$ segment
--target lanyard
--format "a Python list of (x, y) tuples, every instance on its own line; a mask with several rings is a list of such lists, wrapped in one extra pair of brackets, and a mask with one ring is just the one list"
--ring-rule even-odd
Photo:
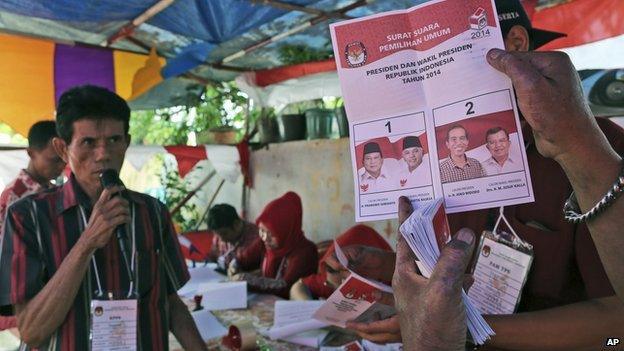
[[(136, 259), (136, 238), (135, 215), (135, 206), (132, 202), (131, 209), (131, 232), (132, 244), (131, 257), (130, 270), (134, 276), (135, 275)], [(102, 287), (97, 264), (94, 256), (92, 256), (92, 263), (95, 274), (97, 284), (98, 288), (98, 296), (103, 296), (104, 294)], [(87, 220), (85, 212), (83, 207), (79, 206), (81, 214), (83, 226), (83, 231), (87, 226)], [(134, 281), (137, 279), (130, 279), (130, 284), (128, 293), (126, 298), (131, 298), (134, 288)], [(109, 299), (113, 300), (113, 296), (111, 292), (109, 292)]]

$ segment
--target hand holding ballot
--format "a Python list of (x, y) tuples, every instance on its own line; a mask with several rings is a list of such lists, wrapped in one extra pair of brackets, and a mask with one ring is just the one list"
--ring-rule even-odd
[[(470, 261), (474, 245), (474, 234), (469, 229), (461, 229), (451, 241), (442, 248), (440, 257), (429, 279), (425, 278), (418, 273), (415, 263), (416, 258), (404, 238), (400, 237), (397, 247), (397, 262), (392, 284), (395, 294), (395, 306), (398, 312), (399, 320), (403, 338), (404, 348), (410, 350), (464, 350), (466, 337), (466, 309), (462, 300), (462, 288), (464, 281), (464, 273)], [(402, 224), (412, 213), (412, 207), (406, 197), (400, 197), (399, 202), (399, 220)]]
[(496, 69), (506, 74), (512, 81), (517, 96), (519, 109), (526, 120), (532, 127), (537, 147), (543, 156), (555, 159), (560, 162), (569, 157), (576, 158), (579, 151), (579, 140), (583, 140), (583, 149), (587, 150), (587, 143), (602, 148), (608, 147), (608, 142), (601, 132), (584, 99), (579, 78), (568, 56), (560, 52), (510, 52), (494, 49), (487, 54), (488, 62)]

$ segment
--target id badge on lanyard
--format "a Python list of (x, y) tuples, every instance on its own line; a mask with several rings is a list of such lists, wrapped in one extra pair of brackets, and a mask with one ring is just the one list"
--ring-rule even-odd
[[(521, 239), (515, 232), (503, 214), (503, 207), (501, 207), (499, 216), (493, 231), (483, 231), (477, 253), (477, 258), (473, 271), (474, 282), (468, 293), (479, 311), (484, 314), (511, 314), (515, 312), (533, 260), (533, 246)], [(500, 225), (503, 220), (510, 232), (498, 230)]]
[[(125, 299), (121, 300), (113, 300), (113, 296), (112, 292), (108, 292), (108, 299), (105, 299), (105, 295), (102, 287), (97, 263), (94, 256), (92, 258), (92, 266), (96, 279), (98, 290), (98, 299), (92, 299), (90, 308), (91, 318), (91, 328), (90, 332), (91, 340), (91, 351), (106, 351), (110, 350), (121, 351), (137, 351), (138, 312), (138, 301), (134, 283), (135, 279), (130, 279), (129, 290)], [(131, 231), (132, 245), (130, 271), (134, 275), (136, 264), (136, 234), (135, 236), (134, 206), (132, 206), (131, 213)], [(86, 216), (82, 207), (80, 208), (84, 226), (86, 227)]]

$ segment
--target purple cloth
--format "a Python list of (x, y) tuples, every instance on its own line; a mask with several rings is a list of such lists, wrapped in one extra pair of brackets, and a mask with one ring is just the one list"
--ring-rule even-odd
[(57, 102), (62, 93), (71, 88), (80, 85), (89, 84), (104, 87), (115, 92), (114, 66), (113, 59), (113, 51), (107, 49), (83, 46), (70, 46), (62, 44), (56, 44), (54, 59), (55, 101)]

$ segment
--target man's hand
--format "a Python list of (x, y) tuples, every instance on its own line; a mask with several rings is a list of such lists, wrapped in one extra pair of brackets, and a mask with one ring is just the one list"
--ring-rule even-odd
[(81, 239), (86, 241), (87, 245), (90, 249), (95, 250), (105, 246), (110, 240), (112, 234), (117, 226), (130, 222), (129, 202), (120, 196), (112, 196), (125, 189), (120, 186), (114, 186), (103, 190), (98, 200), (94, 206), (89, 222)]
[(569, 160), (576, 160), (609, 147), (607, 140), (601, 132), (583, 96), (579, 77), (567, 55), (560, 52), (508, 52), (494, 48), (487, 55), (488, 62), (496, 69), (504, 73), (511, 79), (516, 92), (519, 109), (533, 130), (537, 147), (542, 156), (556, 159), (560, 163)]
[[(462, 286), (465, 280), (464, 273), (469, 263), (474, 245), (474, 233), (467, 229), (461, 229), (452, 240), (442, 249), (440, 257), (429, 280), (418, 274), (415, 263), (415, 257), (404, 238), (400, 236), (397, 246), (397, 254), (396, 267), (392, 283), (395, 295), (395, 307), (398, 312), (400, 327), (405, 348), (409, 350), (464, 350), (466, 337), (466, 318), (465, 307), (462, 301)], [(399, 219), (400, 223), (406, 220), (413, 210), (408, 198), (402, 197), (399, 200)]]
[(401, 336), (401, 330), (398, 317), (395, 315), (389, 318), (381, 320), (369, 322), (347, 322), (346, 328), (354, 331), (362, 338), (373, 342), (382, 344), (391, 343), (398, 343), (402, 341)]
[(349, 245), (351, 246), (341, 247), (341, 248), (348, 260), (349, 268), (356, 273), (367, 278), (387, 282), (391, 281), (394, 269), (395, 255), (394, 253), (376, 248), (362, 245)]

